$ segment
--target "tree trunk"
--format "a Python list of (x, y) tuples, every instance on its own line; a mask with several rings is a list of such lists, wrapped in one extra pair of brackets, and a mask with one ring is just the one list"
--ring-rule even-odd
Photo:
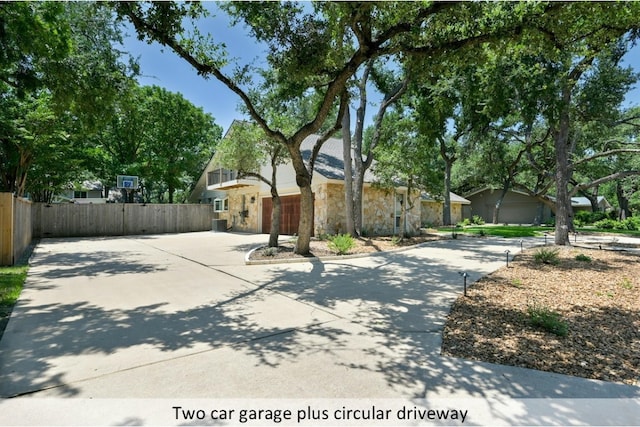
[(504, 183), (504, 184), (500, 195), (496, 202), (494, 208), (492, 221), (494, 225), (499, 223), (499, 214), (501, 206), (505, 197), (508, 192), (509, 188), (509, 183), (508, 181)]
[(342, 118), (343, 142), (343, 160), (344, 168), (345, 212), (345, 232), (349, 234), (353, 237), (357, 237), (355, 225), (354, 199), (351, 149), (352, 147), (350, 131), (350, 109), (346, 108)]
[(300, 210), (300, 219), (298, 231), (298, 236), (295, 248), (295, 253), (301, 255), (308, 255), (310, 251), (310, 240), (313, 234), (314, 201), (314, 197), (312, 192), (310, 180), (306, 185), (299, 185), (301, 193)]
[(288, 149), (296, 175), (296, 183), (300, 190), (300, 217), (298, 229), (298, 235), (294, 251), (300, 255), (308, 255), (310, 251), (310, 241), (313, 234), (314, 198), (311, 186), (311, 176), (306, 167), (299, 148), (294, 145), (286, 145)]
[[(363, 235), (363, 219), (362, 210), (363, 202), (364, 180), (365, 168), (358, 167), (358, 163), (356, 159), (355, 178), (353, 185), (354, 189), (353, 194), (354, 228), (357, 236)], [(363, 163), (359, 162), (361, 167)]]
[(554, 134), (556, 169), (555, 179), (556, 183), (556, 212), (555, 245), (566, 245), (569, 241), (569, 233), (571, 226), (570, 220), (571, 212), (571, 203), (568, 189), (569, 179), (569, 129), (570, 119), (569, 115), (570, 99), (570, 89), (566, 87), (563, 91), (563, 99), (558, 126)]
[(280, 222), (281, 204), (281, 200), (277, 188), (277, 161), (280, 149), (276, 149), (271, 158), (272, 174), (270, 184), (270, 190), (272, 198), (271, 226), (268, 247), (278, 247)]
[(272, 200), (271, 225), (268, 246), (271, 247), (278, 247), (279, 233), (280, 222), (281, 204), (281, 200), (277, 192), (273, 186), (271, 190)]
[(443, 214), (443, 225), (452, 225), (451, 208), (451, 171), (453, 163), (448, 157), (445, 161), (444, 191)]
[(629, 209), (629, 201), (625, 194), (620, 181), (616, 181), (616, 195), (620, 210), (618, 218), (620, 220), (624, 220), (632, 215)]

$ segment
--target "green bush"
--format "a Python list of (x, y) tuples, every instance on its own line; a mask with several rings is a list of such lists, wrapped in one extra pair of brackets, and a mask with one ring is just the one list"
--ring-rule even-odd
[(471, 218), (471, 223), (475, 225), (484, 225), (485, 223), (484, 219), (478, 215), (473, 215), (472, 220)]
[(355, 241), (351, 235), (347, 234), (339, 234), (330, 238), (328, 245), (329, 249), (335, 252), (339, 255), (343, 255), (348, 253), (355, 245)]
[(590, 225), (607, 218), (607, 213), (602, 212), (577, 211), (574, 216), (574, 224)]
[(622, 222), (628, 230), (640, 230), (640, 217), (634, 216), (628, 218), (623, 221)]
[(568, 332), (568, 323), (562, 319), (560, 314), (551, 310), (547, 307), (536, 304), (532, 304), (527, 307), (527, 311), (530, 324), (535, 327), (540, 328), (546, 331), (554, 334), (558, 336), (566, 336)]
[(607, 218), (597, 221), (593, 224), (596, 228), (601, 229), (612, 229), (616, 228), (616, 225), (618, 225), (619, 221), (614, 220)]
[(471, 220), (469, 218), (465, 218), (464, 220), (456, 224), (457, 227), (463, 227), (471, 225)]
[(537, 263), (556, 265), (559, 263), (559, 250), (555, 249), (539, 248), (534, 254), (534, 261)]
[(575, 260), (590, 263), (592, 260), (592, 258), (588, 256), (583, 254), (580, 254), (575, 257)]

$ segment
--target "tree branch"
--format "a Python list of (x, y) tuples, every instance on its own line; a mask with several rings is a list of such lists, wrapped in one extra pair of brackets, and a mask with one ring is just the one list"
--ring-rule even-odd
[(598, 158), (605, 157), (616, 154), (625, 153), (640, 153), (640, 149), (630, 148), (622, 148), (618, 149), (614, 149), (599, 153), (579, 160), (574, 162), (570, 167), (572, 169), (579, 165), (583, 164)]
[(579, 184), (574, 187), (570, 193), (571, 198), (580, 191), (593, 187), (598, 186), (611, 181), (624, 178), (631, 176), (640, 176), (640, 170), (629, 170), (627, 171), (623, 171), (617, 172), (601, 178), (595, 180), (588, 183)]

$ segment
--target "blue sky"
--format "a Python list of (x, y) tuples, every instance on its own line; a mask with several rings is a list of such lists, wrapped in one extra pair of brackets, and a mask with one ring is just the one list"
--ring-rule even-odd
[[(142, 75), (138, 80), (142, 85), (155, 85), (163, 87), (172, 92), (179, 92), (187, 99), (213, 116), (216, 123), (222, 126), (225, 133), (233, 120), (242, 118), (242, 114), (238, 111), (239, 98), (222, 84), (213, 78), (207, 80), (197, 75), (194, 69), (169, 49), (162, 49), (156, 42), (150, 45), (135, 38), (133, 28), (124, 42), (124, 49), (139, 59)], [(237, 58), (244, 63), (263, 57), (265, 53), (265, 48), (254, 44), (242, 26), (231, 27), (227, 18), (222, 12), (216, 16), (212, 16), (203, 21), (205, 26), (199, 29), (203, 32), (210, 32), (216, 41), (220, 41), (226, 44), (231, 57)], [(640, 46), (635, 46), (625, 57), (623, 62), (633, 67), (635, 71), (640, 71)], [(627, 96), (625, 107), (640, 104), (640, 88), (635, 87)], [(369, 108), (371, 114), (374, 108)]]

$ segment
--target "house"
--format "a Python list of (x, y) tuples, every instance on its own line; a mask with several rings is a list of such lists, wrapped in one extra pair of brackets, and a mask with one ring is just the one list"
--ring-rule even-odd
[[(593, 212), (592, 205), (590, 201), (587, 197), (572, 197), (572, 205), (574, 212), (582, 211)], [(604, 196), (597, 196), (598, 211), (607, 212), (613, 209), (613, 206), (608, 202)]]
[[(551, 206), (524, 192), (512, 189), (507, 192), (502, 202), (499, 212), (498, 223), (517, 224), (540, 224), (549, 222), (554, 215)], [(482, 188), (464, 196), (471, 202), (469, 216), (477, 215), (483, 218), (485, 222), (492, 223), (496, 203), (502, 193), (501, 189)], [(574, 212), (582, 210), (591, 211), (591, 204), (586, 197), (572, 197), (572, 205)], [(611, 206), (603, 196), (598, 196), (598, 203), (602, 211), (611, 210)], [(548, 195), (549, 201), (553, 203), (555, 199)]]
[[(550, 207), (538, 199), (524, 192), (516, 190), (510, 189), (505, 196), (500, 207), (498, 219), (498, 223), (517, 224), (540, 224), (548, 222), (552, 216), (552, 212)], [(479, 215), (486, 223), (492, 223), (495, 206), (502, 192), (502, 189), (492, 189), (486, 187), (464, 196), (471, 202), (469, 216)]]
[[(219, 219), (227, 220), (227, 226), (234, 230), (256, 233), (270, 233), (272, 205), (269, 186), (255, 178), (238, 179), (237, 173), (210, 162), (200, 178), (190, 199), (191, 202), (212, 203)], [(375, 179), (371, 172), (366, 171), (363, 193), (362, 230), (369, 235), (389, 235), (398, 233), (401, 226), (403, 207), (412, 206), (406, 213), (405, 231), (410, 234), (418, 234), (423, 221), (422, 206), (430, 207), (441, 202), (429, 198), (423, 199), (417, 190), (409, 195), (406, 187), (399, 186), (393, 189), (385, 189), (374, 185)], [(316, 159), (312, 181), (315, 204), (313, 220), (315, 235), (345, 233), (345, 218), (344, 165), (341, 139), (330, 138), (323, 145)], [(295, 178), (295, 172), (291, 163), (285, 163), (277, 168), (277, 185), (281, 200), (280, 234), (294, 235), (297, 231), (300, 215), (300, 193)], [(309, 159), (313, 145), (320, 136), (312, 135), (304, 140), (301, 147), (305, 159)], [(271, 177), (271, 167), (265, 164), (260, 171), (262, 176)], [(430, 213), (427, 217), (432, 224), (437, 223), (437, 215)]]
[(86, 180), (81, 183), (71, 186), (60, 194), (55, 196), (54, 201), (57, 202), (85, 203), (106, 203), (107, 199), (104, 195), (104, 189), (103, 184), (99, 181), (94, 181)]

